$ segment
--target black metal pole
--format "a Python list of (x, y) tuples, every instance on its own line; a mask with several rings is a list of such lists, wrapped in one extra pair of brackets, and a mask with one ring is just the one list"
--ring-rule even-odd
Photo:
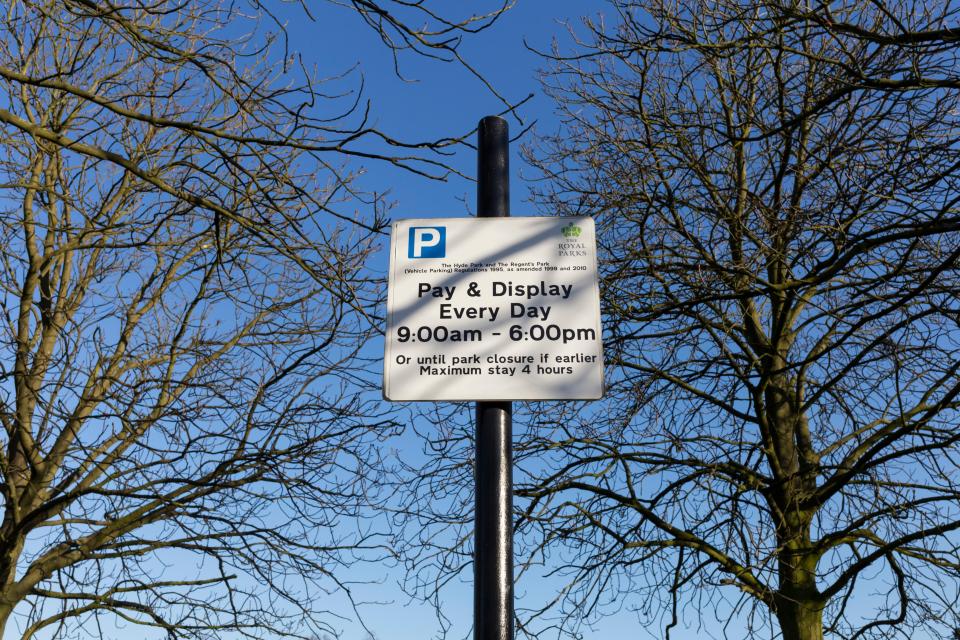
[[(475, 504), (474, 569), (474, 640), (513, 640), (512, 464), (512, 402), (476, 402)], [(480, 120), (478, 137), (477, 217), (509, 217), (509, 141), (508, 124), (503, 118), (488, 116)]]

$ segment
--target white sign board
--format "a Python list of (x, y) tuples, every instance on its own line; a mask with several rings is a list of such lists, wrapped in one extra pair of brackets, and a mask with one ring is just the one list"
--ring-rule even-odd
[(554, 218), (462, 218), (401, 220), (392, 225), (384, 372), (384, 397), (393, 401), (599, 399), (603, 391), (603, 366), (594, 220), (588, 217)]

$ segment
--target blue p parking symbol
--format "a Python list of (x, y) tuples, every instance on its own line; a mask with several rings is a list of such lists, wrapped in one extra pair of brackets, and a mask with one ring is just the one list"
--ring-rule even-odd
[(409, 231), (408, 258), (441, 258), (445, 257), (445, 243), (446, 227), (411, 227)]

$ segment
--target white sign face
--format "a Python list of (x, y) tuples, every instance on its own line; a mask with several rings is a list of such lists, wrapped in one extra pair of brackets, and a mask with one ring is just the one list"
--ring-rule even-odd
[(392, 226), (384, 373), (384, 397), (396, 401), (441, 400), (514, 400), (597, 399), (603, 396), (603, 365), (594, 219), (587, 217), (555, 218), (462, 218), (402, 220)]

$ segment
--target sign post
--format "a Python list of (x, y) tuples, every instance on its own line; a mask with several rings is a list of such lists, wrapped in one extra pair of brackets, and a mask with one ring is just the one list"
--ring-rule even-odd
[(475, 461), (474, 640), (513, 640), (512, 471), (512, 400), (599, 399), (603, 392), (603, 368), (595, 228), (591, 217), (509, 217), (508, 122), (498, 117), (486, 117), (479, 123), (477, 218), (410, 219), (395, 221), (392, 229), (384, 365), (384, 397), (396, 401), (476, 401)]
[[(475, 457), (474, 605), (474, 640), (514, 640), (512, 521), (512, 402), (477, 401), (476, 406)], [(509, 133), (507, 120), (490, 116), (482, 119), (478, 127), (477, 215), (481, 218), (509, 217)]]

